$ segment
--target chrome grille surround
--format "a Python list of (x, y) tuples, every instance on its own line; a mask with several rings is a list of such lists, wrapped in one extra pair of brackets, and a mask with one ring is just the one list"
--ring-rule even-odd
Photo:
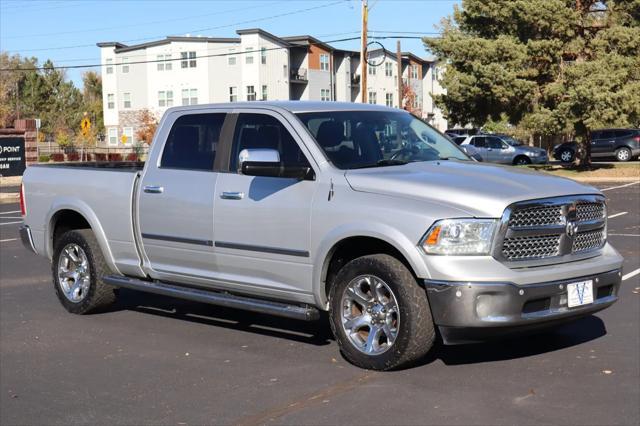
[(581, 195), (533, 200), (515, 203), (507, 207), (501, 219), (499, 230), (496, 234), (493, 247), (493, 257), (511, 267), (523, 267), (566, 262), (595, 256), (606, 242), (606, 210), (605, 197), (598, 195)]

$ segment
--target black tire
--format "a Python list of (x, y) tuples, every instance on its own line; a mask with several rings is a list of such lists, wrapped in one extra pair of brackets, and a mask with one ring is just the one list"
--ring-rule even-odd
[(632, 154), (631, 150), (630, 149), (625, 147), (620, 147), (622, 148), (617, 149), (615, 153), (616, 159), (617, 161), (622, 162), (626, 162), (630, 160), (631, 160)]
[(524, 155), (519, 155), (521, 156), (517, 156), (513, 161), (513, 165), (526, 165), (531, 164), (531, 159), (528, 157)]
[(575, 155), (574, 151), (568, 148), (565, 148), (560, 151), (558, 156), (561, 162), (570, 163), (574, 161), (575, 159)]
[[(351, 363), (362, 368), (376, 370), (389, 370), (409, 366), (424, 357), (432, 348), (436, 338), (436, 334), (425, 289), (419, 286), (413, 275), (402, 262), (392, 256), (384, 254), (377, 254), (358, 258), (348, 263), (338, 272), (330, 291), (330, 321), (332, 330), (344, 357)], [(400, 315), (400, 320), (396, 339), (386, 351), (377, 355), (369, 355), (362, 352), (351, 343), (342, 325), (342, 297), (350, 282), (361, 275), (372, 275), (383, 280), (392, 291), (396, 299)]]
[[(101, 310), (115, 302), (116, 295), (113, 287), (106, 284), (102, 281), (102, 277), (110, 273), (101, 250), (92, 230), (88, 229), (67, 231), (55, 243), (52, 264), (52, 272), (54, 288), (59, 301), (68, 312), (76, 314), (86, 314)], [(66, 297), (59, 281), (58, 274), (59, 261), (62, 251), (70, 244), (75, 244), (82, 248), (88, 260), (90, 281), (88, 291), (79, 302), (75, 303)]]

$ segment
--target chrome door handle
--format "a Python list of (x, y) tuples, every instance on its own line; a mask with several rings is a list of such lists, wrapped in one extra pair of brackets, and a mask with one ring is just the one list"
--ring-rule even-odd
[(242, 192), (222, 192), (220, 196), (220, 198), (224, 199), (235, 200), (240, 200), (244, 198), (244, 193)]
[(158, 194), (163, 193), (164, 188), (162, 186), (148, 185), (143, 187), (143, 191), (146, 193)]

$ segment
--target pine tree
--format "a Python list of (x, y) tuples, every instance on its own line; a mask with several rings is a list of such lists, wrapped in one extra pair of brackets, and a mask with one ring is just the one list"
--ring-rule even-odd
[(447, 65), (442, 83), (448, 92), (435, 100), (451, 121), (481, 126), (490, 120), (498, 120), (505, 115), (511, 124), (523, 126), (533, 134), (546, 136), (572, 133), (585, 143), (588, 149), (591, 130), (603, 127), (640, 127), (640, 0), (535, 0), (463, 0), (462, 7), (455, 7), (453, 15), (442, 22), (442, 38), (424, 38), (425, 46)]

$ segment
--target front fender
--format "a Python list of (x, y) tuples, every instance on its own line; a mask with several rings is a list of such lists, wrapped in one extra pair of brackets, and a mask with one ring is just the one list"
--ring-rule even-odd
[(388, 225), (371, 222), (354, 222), (339, 226), (325, 235), (318, 245), (314, 259), (313, 282), (313, 294), (318, 307), (327, 308), (327, 298), (325, 292), (325, 281), (329, 257), (338, 243), (348, 238), (355, 237), (367, 237), (379, 239), (389, 244), (399, 251), (408, 262), (416, 276), (420, 278), (429, 278), (430, 276), (427, 266), (422, 257), (416, 242), (412, 241), (400, 231)]

